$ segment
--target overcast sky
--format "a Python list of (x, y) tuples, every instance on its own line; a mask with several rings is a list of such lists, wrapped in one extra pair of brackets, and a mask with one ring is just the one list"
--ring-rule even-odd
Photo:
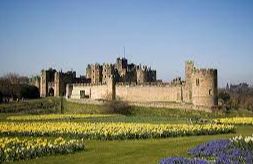
[(192, 58), (199, 67), (209, 67), (218, 69), (219, 86), (223, 86), (227, 83), (247, 82), (253, 85), (253, 0), (151, 0), (117, 0), (113, 1), (107, 0), (65, 0), (0, 0), (0, 75), (12, 72), (30, 76), (39, 73), (41, 69), (52, 67), (65, 71), (71, 69), (76, 70), (78, 74), (84, 74), (85, 68), (88, 63), (103, 62), (114, 63), (117, 57), (123, 57), (123, 47), (126, 47), (126, 57), (130, 62), (146, 64), (157, 70), (158, 78), (168, 81), (178, 76), (184, 77), (184, 61)]

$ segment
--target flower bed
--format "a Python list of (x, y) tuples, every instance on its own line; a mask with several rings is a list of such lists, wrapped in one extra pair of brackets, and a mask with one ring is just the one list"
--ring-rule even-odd
[(233, 117), (231, 118), (225, 118), (215, 119), (214, 121), (217, 123), (227, 124), (240, 125), (253, 125), (253, 117)]
[(11, 116), (7, 117), (7, 120), (18, 121), (33, 121), (48, 120), (62, 120), (79, 119), (85, 118), (98, 117), (109, 117), (114, 115), (110, 115), (94, 114), (48, 114), (46, 115), (27, 115), (15, 116)]
[(174, 137), (179, 136), (202, 135), (218, 134), (225, 133), (229, 133), (234, 132), (234, 126), (228, 125), (206, 124), (201, 125), (193, 124), (195, 125), (181, 124), (156, 124), (134, 123), (87, 123), (65, 122), (0, 122), (0, 135), (12, 135), (35, 136), (57, 136), (62, 135), (69, 136), (86, 138), (91, 139), (103, 139), (107, 140), (116, 139), (134, 139), (155, 138)]
[(161, 164), (208, 164), (208, 161), (201, 159), (189, 159), (181, 157), (175, 157), (171, 158), (166, 158), (161, 160), (160, 163)]
[(163, 164), (186, 163), (202, 164), (211, 163), (221, 164), (242, 163), (253, 163), (253, 136), (248, 136), (250, 137), (236, 137), (231, 139), (221, 140), (216, 140), (205, 143), (197, 146), (189, 151), (189, 153), (192, 157), (192, 159), (189, 159), (181, 157), (175, 157), (162, 159), (159, 164)]
[(0, 163), (7, 161), (11, 161), (23, 159), (30, 159), (53, 154), (61, 154), (70, 153), (76, 151), (83, 150), (85, 149), (84, 142), (82, 139), (77, 140), (75, 139), (70, 140), (66, 140), (60, 137), (61, 138), (51, 139), (50, 140), (43, 138), (23, 139), (15, 137), (0, 137)]

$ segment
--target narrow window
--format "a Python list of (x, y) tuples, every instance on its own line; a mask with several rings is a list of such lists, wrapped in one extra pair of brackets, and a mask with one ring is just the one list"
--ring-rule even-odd
[(85, 90), (80, 90), (80, 98), (83, 99), (85, 98)]
[(196, 86), (199, 86), (199, 79), (196, 79)]
[(212, 93), (212, 89), (209, 89), (209, 94), (211, 97)]

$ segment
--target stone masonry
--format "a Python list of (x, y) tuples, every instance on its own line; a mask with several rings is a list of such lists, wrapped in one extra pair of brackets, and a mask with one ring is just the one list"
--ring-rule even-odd
[[(102, 80), (103, 79), (108, 78), (100, 83), (95, 83), (77, 84), (79, 83), (71, 84), (67, 85), (67, 98), (76, 99), (108, 100), (115, 99), (130, 102), (135, 102), (146, 103), (155, 102), (159, 103), (163, 102), (183, 104), (191, 104), (196, 107), (206, 107), (210, 109), (216, 107), (218, 102), (217, 91), (218, 86), (217, 83), (217, 69), (207, 69), (199, 68), (195, 67), (193, 61), (186, 61), (185, 66), (185, 81), (178, 77), (168, 83), (165, 83), (160, 81), (156, 81), (155, 71), (151, 71), (146, 67), (136, 66), (132, 66), (135, 75), (131, 82), (128, 81), (129, 77), (126, 75), (130, 72), (127, 67), (127, 60), (121, 60), (117, 59), (118, 65), (114, 66), (110, 65), (102, 66)], [(108, 74), (104, 75), (106, 71), (103, 68), (110, 68)], [(120, 72), (117, 75), (112, 73), (116, 71)], [(85, 93), (83, 95), (80, 93)]]
[(185, 80), (183, 80), (179, 77), (175, 78), (171, 82), (165, 83), (160, 80), (156, 80), (156, 71), (144, 65), (129, 64), (126, 58), (117, 58), (115, 64), (89, 64), (86, 69), (86, 76), (80, 76), (80, 78), (76, 78), (76, 73), (72, 71), (65, 72), (59, 71), (58, 73), (55, 69), (42, 70), (39, 79), (38, 77), (33, 79), (32, 83), (40, 88), (40, 97), (53, 96), (65, 96), (69, 99), (106, 100), (117, 100), (126, 101), (130, 103), (139, 103), (143, 104), (148, 103), (171, 103), (185, 106), (186, 104), (197, 107), (199, 109), (203, 107), (211, 109), (217, 107), (218, 99), (217, 69), (195, 68), (194, 61), (185, 61)]

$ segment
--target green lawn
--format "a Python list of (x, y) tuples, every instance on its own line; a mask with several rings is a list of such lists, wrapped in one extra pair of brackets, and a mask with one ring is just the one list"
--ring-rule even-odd
[(80, 163), (97, 164), (104, 163), (102, 164), (121, 163), (129, 164), (140, 163), (158, 163), (161, 158), (172, 156), (187, 156), (187, 150), (201, 143), (211, 140), (225, 138), (229, 138), (233, 136), (240, 135), (251, 135), (253, 131), (253, 126), (239, 126), (237, 130), (236, 134), (215, 135), (207, 136), (200, 136), (182, 137), (162, 139), (131, 140), (115, 141), (108, 141), (86, 140), (87, 151), (78, 152), (73, 154), (64, 155), (48, 156), (37, 159), (22, 161), (18, 161), (14, 163), (17, 163), (74, 163)]

